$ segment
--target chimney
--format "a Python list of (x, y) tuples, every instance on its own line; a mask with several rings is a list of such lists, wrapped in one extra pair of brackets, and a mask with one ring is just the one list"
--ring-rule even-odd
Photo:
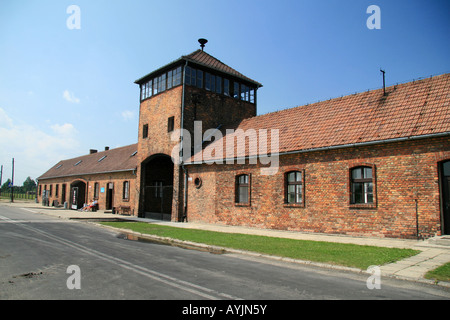
[(105, 151), (108, 151), (109, 150), (109, 146), (105, 146)]
[(386, 96), (385, 80), (385, 70), (380, 69), (380, 71), (383, 75), (383, 95)]
[(98, 153), (97, 152), (97, 150), (95, 149), (90, 149), (89, 155), (90, 154)]

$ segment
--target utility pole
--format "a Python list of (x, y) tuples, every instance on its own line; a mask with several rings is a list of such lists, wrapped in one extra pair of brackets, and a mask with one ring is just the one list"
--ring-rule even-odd
[(11, 191), (11, 202), (14, 202), (14, 157), (12, 160), (12, 174)]
[(3, 165), (1, 165), (0, 174), (0, 195), (1, 197), (1, 193), (2, 179), (3, 169)]

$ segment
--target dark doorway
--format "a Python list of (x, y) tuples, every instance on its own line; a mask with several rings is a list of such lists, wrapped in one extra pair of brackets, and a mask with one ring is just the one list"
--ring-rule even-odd
[(143, 210), (143, 216), (149, 218), (161, 220), (171, 220), (173, 188), (173, 175), (174, 165), (170, 156), (163, 155), (152, 156), (148, 161), (145, 161), (142, 165), (142, 196), (143, 202), (142, 206)]
[(114, 184), (113, 182), (109, 182), (106, 186), (106, 202), (105, 206), (106, 210), (110, 210), (113, 208), (114, 204)]
[(78, 209), (82, 208), (86, 201), (85, 192), (86, 194), (86, 184), (82, 181), (76, 181), (71, 184), (71, 193), (70, 191), (71, 196), (70, 201), (71, 209), (77, 210)]
[(443, 234), (450, 235), (450, 160), (441, 163), (440, 168), (440, 186), (441, 190), (442, 208), (442, 219), (443, 229), (442, 227)]
[(62, 203), (64, 204), (66, 201), (66, 184), (62, 184), (61, 199)]

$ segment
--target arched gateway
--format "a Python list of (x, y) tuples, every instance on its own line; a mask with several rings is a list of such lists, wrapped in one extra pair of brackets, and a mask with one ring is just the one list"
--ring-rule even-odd
[(170, 156), (159, 154), (150, 157), (141, 164), (141, 202), (142, 214), (144, 217), (163, 220), (171, 220), (172, 209), (173, 187), (174, 165)]

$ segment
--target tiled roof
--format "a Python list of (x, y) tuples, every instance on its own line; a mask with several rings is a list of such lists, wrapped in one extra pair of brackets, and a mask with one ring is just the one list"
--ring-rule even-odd
[(37, 179), (41, 180), (58, 177), (62, 177), (82, 175), (126, 171), (130, 171), (136, 169), (137, 165), (137, 157), (135, 156), (137, 151), (137, 144), (126, 146), (90, 154), (67, 160), (60, 161), (54, 166)]
[(160, 68), (159, 68), (144, 76), (135, 81), (136, 84), (140, 84), (146, 81), (152, 77), (166, 70), (186, 61), (190, 62), (227, 74), (234, 76), (252, 83), (259, 87), (262, 87), (262, 84), (261, 84), (237, 71), (204, 51), (199, 49), (189, 54), (181, 57)]
[[(383, 89), (364, 92), (262, 115), (244, 120), (235, 127), (236, 132), (226, 135), (223, 131), (224, 137), (206, 146), (203, 156), (203, 161), (210, 161), (222, 158), (226, 158), (226, 141), (243, 135), (236, 129), (242, 129), (246, 134), (253, 128), (258, 135), (259, 129), (269, 129), (267, 134), (270, 138), (270, 129), (279, 129), (279, 153), (303, 151), (371, 142), (375, 143), (400, 138), (410, 138), (428, 135), (450, 133), (450, 73), (385, 88), (387, 95), (383, 95)], [(245, 156), (261, 154), (256, 147), (247, 141)], [(223, 146), (223, 157), (219, 151), (217, 155), (210, 156), (212, 150), (220, 150), (219, 146)], [(269, 139), (268, 151), (270, 152), (270, 139)], [(235, 148), (235, 155), (240, 156)]]
[(186, 56), (181, 57), (184, 59), (207, 67), (213, 69), (232, 75), (239, 78), (244, 79), (258, 85), (259, 87), (263, 86), (261, 84), (245, 76), (239, 72), (225, 64), (216, 58), (203, 51), (199, 49), (192, 53)]

